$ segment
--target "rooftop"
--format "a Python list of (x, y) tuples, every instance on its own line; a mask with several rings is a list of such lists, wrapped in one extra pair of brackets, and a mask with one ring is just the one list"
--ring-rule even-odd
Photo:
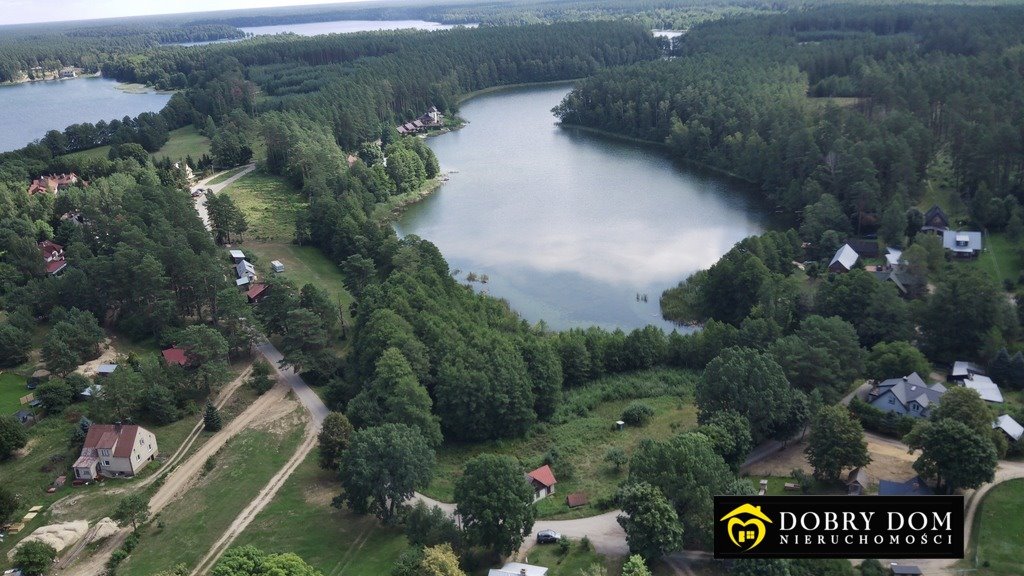
[(852, 270), (859, 258), (858, 253), (848, 244), (844, 244), (835, 254), (829, 265), (830, 268), (837, 263), (841, 265), (848, 270)]
[(1019, 441), (1024, 434), (1024, 427), (1010, 416), (1006, 414), (1002, 415), (993, 422), (993, 429), (1000, 429), (1015, 441)]
[(531, 479), (541, 484), (546, 487), (550, 487), (557, 483), (557, 482), (549, 465), (545, 465), (527, 473), (527, 476)]
[(983, 400), (994, 403), (1002, 403), (1004, 400), (1001, 392), (997, 384), (992, 381), (989, 377), (978, 374), (970, 374), (964, 381), (964, 386), (977, 391)]

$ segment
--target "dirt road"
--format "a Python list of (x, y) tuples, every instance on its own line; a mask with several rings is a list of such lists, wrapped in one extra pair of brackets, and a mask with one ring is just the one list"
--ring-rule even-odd
[[(211, 436), (208, 441), (192, 455), (167, 474), (164, 482), (149, 501), (150, 514), (155, 515), (184, 494), (198, 477), (207, 460), (218, 452), (228, 440), (270, 411), (284, 399), (289, 390), (286, 383), (280, 380), (273, 388), (260, 397), (221, 430)], [(129, 530), (124, 528), (110, 538), (90, 557), (80, 562), (75, 562), (65, 569), (65, 573), (75, 576), (94, 576), (103, 573), (105, 563), (128, 535)]]
[[(221, 173), (215, 174), (198, 182), (192, 189), (194, 191), (201, 188), (202, 190), (212, 189), (214, 194), (218, 193), (255, 169), (255, 164), (249, 164), (236, 174), (220, 183), (211, 185), (208, 182), (218, 177)], [(205, 203), (205, 193), (195, 197), (195, 207), (205, 227), (210, 230), (209, 216)]]

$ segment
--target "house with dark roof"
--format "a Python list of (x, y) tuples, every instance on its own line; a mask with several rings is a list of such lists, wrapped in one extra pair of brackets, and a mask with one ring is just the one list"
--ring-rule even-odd
[(63, 271), (67, 265), (64, 254), (63, 246), (49, 240), (45, 240), (38, 243), (38, 246), (45, 264), (47, 274), (52, 275), (56, 275)]
[(956, 258), (972, 258), (978, 256), (982, 250), (982, 233), (979, 231), (964, 231), (946, 230), (942, 232), (943, 246), (946, 250), (951, 251)]
[(868, 394), (867, 400), (870, 405), (885, 412), (892, 412), (902, 415), (919, 418), (928, 418), (931, 409), (939, 404), (942, 396), (947, 390), (940, 382), (928, 386), (916, 372), (904, 377), (886, 380), (875, 385)]
[(868, 239), (852, 238), (846, 238), (845, 243), (855, 250), (861, 258), (876, 258), (880, 256), (879, 244), (876, 239)]
[(920, 476), (916, 476), (906, 481), (879, 480), (879, 496), (922, 496), (933, 495), (934, 492)]
[(111, 477), (130, 477), (136, 474), (158, 455), (157, 441), (153, 433), (137, 425), (123, 425), (119, 424), (109, 425), (93, 424), (89, 428), (81, 454), (73, 465), (75, 479), (82, 481), (94, 480), (100, 476)]
[(844, 244), (834, 255), (828, 266), (829, 271), (835, 273), (843, 273), (848, 272), (854, 268), (859, 258), (859, 254), (848, 244)]
[(890, 573), (894, 576), (920, 576), (923, 574), (921, 570), (918, 566), (893, 563), (890, 566)]
[(549, 465), (545, 465), (526, 473), (526, 479), (531, 485), (534, 491), (534, 502), (538, 501), (550, 495), (555, 493), (555, 485), (557, 482)]
[(938, 205), (934, 205), (924, 214), (924, 223), (921, 228), (921, 232), (932, 233), (940, 235), (949, 228), (949, 219), (942, 209)]
[(249, 303), (254, 304), (258, 303), (266, 297), (269, 289), (269, 285), (260, 283), (254, 285), (245, 292)]
[(1007, 436), (1010, 441), (1015, 442), (1019, 441), (1024, 435), (1024, 427), (1010, 416), (1007, 414), (1003, 414), (993, 422), (992, 427), (1001, 431)]

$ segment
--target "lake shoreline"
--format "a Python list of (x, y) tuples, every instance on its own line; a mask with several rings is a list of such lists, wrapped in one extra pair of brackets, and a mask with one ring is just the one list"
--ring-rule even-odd
[(581, 77), (579, 78), (538, 82), (531, 82), (511, 84), (494, 86), (470, 92), (458, 97), (455, 103), (461, 104), (473, 98), (484, 95), (491, 94), (507, 90), (511, 90), (521, 88), (529, 88), (555, 86), (565, 84), (573, 84), (586, 78)]
[(448, 179), (448, 173), (440, 173), (433, 178), (428, 180), (415, 191), (389, 198), (386, 202), (378, 203), (374, 210), (374, 217), (382, 224), (394, 224), (406, 209), (424, 200), (436, 192)]

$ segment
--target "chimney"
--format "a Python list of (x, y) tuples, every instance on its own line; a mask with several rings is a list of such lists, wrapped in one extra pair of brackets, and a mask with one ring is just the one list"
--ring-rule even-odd
[(524, 568), (523, 567), (520, 571), (520, 576), (527, 576), (527, 570)]
[(122, 427), (122, 425), (120, 421), (116, 421), (114, 424), (114, 430), (116, 434), (120, 435)]

